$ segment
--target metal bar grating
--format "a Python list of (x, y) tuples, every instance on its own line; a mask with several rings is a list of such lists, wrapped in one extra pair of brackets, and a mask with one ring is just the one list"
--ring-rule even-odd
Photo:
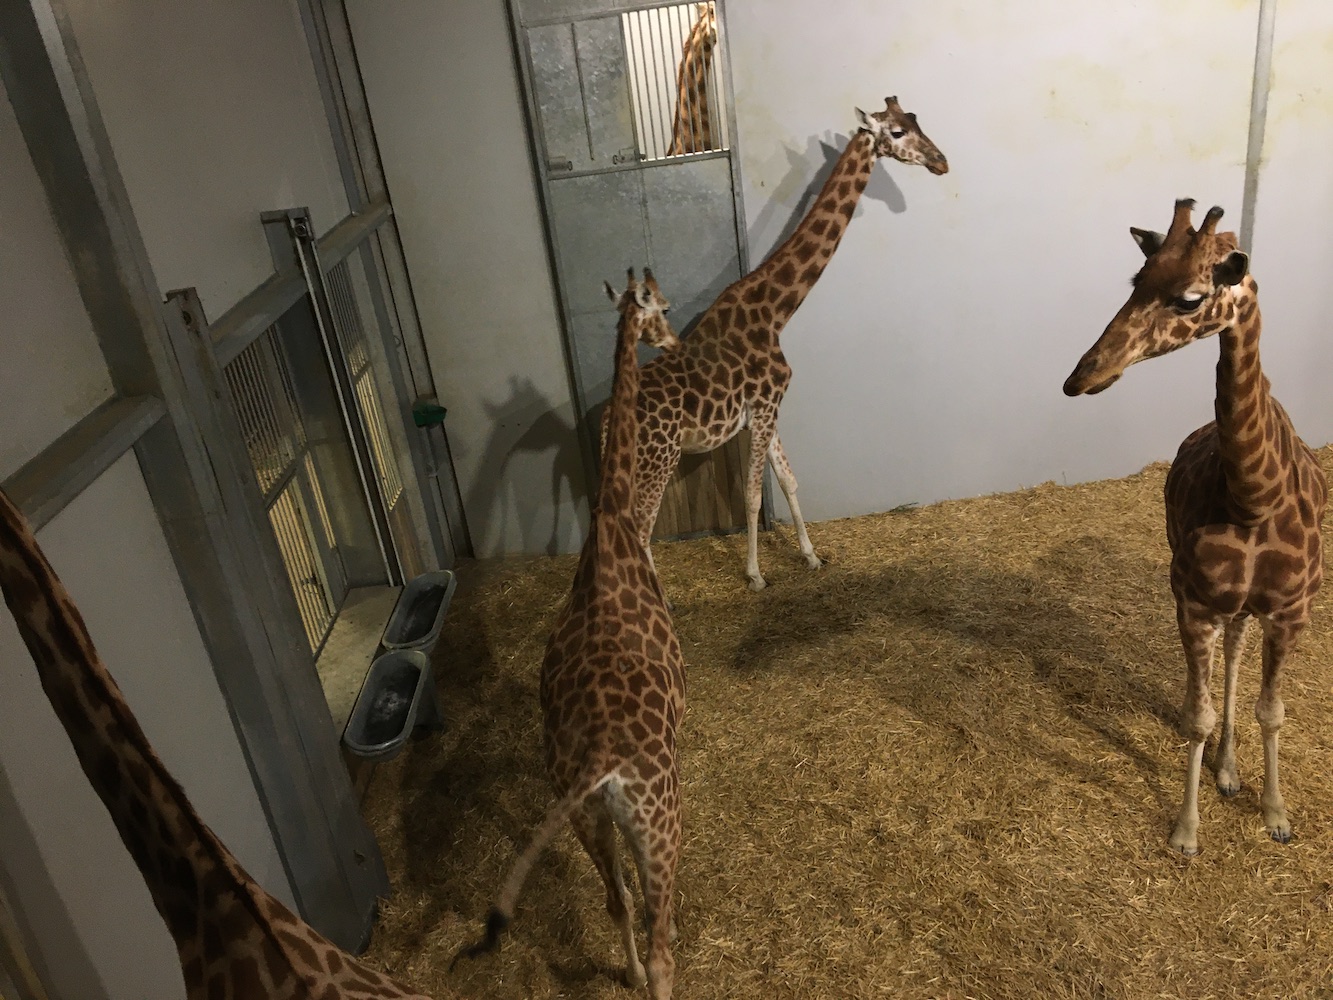
[[(620, 16), (630, 74), (630, 86), (641, 159), (650, 160), (730, 149), (729, 117), (725, 102), (723, 55), (714, 2), (680, 4), (627, 12)], [(686, 47), (698, 27), (696, 44)]]
[(334, 265), (326, 274), (330, 303), (333, 310), (337, 333), (347, 359), (349, 374), (354, 381), (370, 364), (366, 336), (352, 286), (350, 273), (346, 261)]
[(309, 527), (296, 492), (298, 485), (293, 479), (282, 489), (269, 509), (269, 517), (299, 610), (300, 616), (312, 650), (318, 649), (333, 623), (335, 612), (309, 536)]
[(350, 376), (366, 431), (386, 510), (392, 511), (403, 494), (403, 480), (389, 434), (368, 351), (366, 336), (347, 263), (343, 261), (331, 268), (327, 275), (327, 285), (339, 339), (347, 358)]
[(277, 485), (290, 474), (305, 447), (306, 437), (284, 358), (276, 343), (274, 326), (269, 328), (223, 369), (258, 484), (266, 502)]
[(308, 506), (313, 505), (325, 548), (332, 550), (336, 544), (321, 485), (309, 448), (286, 357), (278, 343), (276, 326), (271, 326), (224, 368), (224, 375), (252, 465), (312, 650), (321, 644), (333, 622), (334, 609), (329, 586), (317, 550)]

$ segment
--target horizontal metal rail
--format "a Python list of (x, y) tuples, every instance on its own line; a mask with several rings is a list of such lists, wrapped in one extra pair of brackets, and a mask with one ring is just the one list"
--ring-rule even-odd
[[(276, 273), (210, 325), (209, 335), (219, 367), (225, 367), (277, 320), (308, 291), (305, 278), (294, 262), (292, 267)], [(347, 216), (318, 241), (319, 256), (327, 268), (346, 258), (392, 216), (392, 209), (386, 197), (381, 197), (361, 211)]]
[(4, 481), (3, 490), (23, 513), (35, 532), (47, 524), (139, 441), (167, 413), (164, 401), (154, 396), (117, 397), (103, 403)]

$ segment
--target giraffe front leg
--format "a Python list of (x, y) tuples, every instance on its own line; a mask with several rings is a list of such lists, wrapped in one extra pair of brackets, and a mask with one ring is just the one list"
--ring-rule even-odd
[(1281, 668), (1295, 644), (1296, 638), (1304, 624), (1304, 620), (1292, 621), (1265, 620), (1261, 688), (1255, 711), (1262, 733), (1264, 748), (1264, 782), (1260, 803), (1266, 826), (1273, 840), (1284, 844), (1290, 841), (1292, 832), (1279, 785), (1278, 750), (1278, 734), (1285, 717), (1284, 703), (1280, 695)]
[(752, 591), (761, 590), (767, 585), (759, 570), (757, 542), (758, 536), (758, 519), (762, 504), (762, 476), (770, 445), (775, 433), (775, 415), (767, 410), (752, 410), (749, 466), (746, 489), (748, 545), (746, 574)]
[(802, 517), (796, 495), (797, 491), (797, 482), (781, 444), (779, 436), (775, 431), (768, 450), (769, 460), (772, 465), (781, 488), (788, 503), (797, 535), (799, 550), (805, 558), (808, 566), (813, 569), (820, 569), (824, 564), (815, 553)]
[(1194, 616), (1178, 604), (1178, 623), (1187, 666), (1185, 702), (1182, 710), (1181, 729), (1189, 741), (1189, 753), (1182, 804), (1168, 845), (1188, 857), (1198, 854), (1197, 833), (1199, 823), (1198, 790), (1204, 745), (1216, 722), (1216, 713), (1211, 702), (1208, 683), (1219, 626), (1207, 619)]
[(1234, 715), (1238, 671), (1251, 619), (1247, 618), (1230, 620), (1225, 628), (1223, 646), (1225, 671), (1222, 727), (1215, 756), (1216, 786), (1221, 794), (1228, 797), (1234, 796), (1239, 792), (1241, 785), (1235, 760)]
[[(678, 447), (659, 446), (645, 448), (641, 440), (636, 477), (635, 516), (641, 542), (653, 572), (657, 575), (651, 541), (665, 491), (679, 461), (680, 451)], [(663, 589), (668, 611), (675, 612), (674, 604)]]

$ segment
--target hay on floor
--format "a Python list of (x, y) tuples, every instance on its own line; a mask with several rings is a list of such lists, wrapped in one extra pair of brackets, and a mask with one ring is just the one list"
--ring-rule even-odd
[[(1333, 990), (1333, 715), (1333, 616), (1324, 597), (1286, 676), (1287, 724), (1282, 737), (1283, 787), (1296, 836), (1285, 848), (1266, 838), (1256, 796), (1263, 756), (1252, 708), (1257, 689), (1258, 643), (1252, 638), (1241, 675), (1238, 744), (1242, 794), (1222, 800), (1204, 775), (1200, 858), (1184, 862), (1165, 847), (1180, 795), (1186, 755), (1175, 729), (1184, 676), (1168, 582), (1161, 500), (1163, 464), (1124, 480), (1032, 490), (812, 526), (811, 534), (828, 568), (809, 572), (783, 528), (761, 537), (761, 558), (770, 588), (753, 595), (743, 586), (744, 535), (655, 546), (689, 667), (688, 708), (680, 739), (687, 835), (678, 881), (677, 995), (684, 1000), (731, 998), (1329, 996)], [(572, 557), (468, 567), (436, 658), (448, 730), (415, 745), (374, 777), (366, 805), (394, 882), (369, 957), (420, 988), (487, 998), (624, 998), (619, 951), (595, 873), (571, 834), (561, 835), (533, 871), (501, 951), (447, 971), (456, 949), (475, 938), (494, 891), (552, 797), (542, 769), (536, 676), (548, 630), (570, 582)]]

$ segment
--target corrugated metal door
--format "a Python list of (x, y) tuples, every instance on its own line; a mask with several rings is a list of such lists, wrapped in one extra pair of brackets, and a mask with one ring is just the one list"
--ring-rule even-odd
[[(720, 4), (628, 4), (599, 0), (510, 0), (520, 49), (568, 342), (568, 351), (586, 451), (596, 456), (600, 408), (610, 394), (616, 313), (601, 289), (604, 279), (619, 287), (627, 267), (651, 266), (673, 304), (673, 317), (682, 331), (744, 272), (745, 250), (739, 210), (724, 38), (719, 30), (702, 87), (677, 88), (678, 76), (691, 34), (704, 18), (721, 20)], [(740, 438), (708, 456), (686, 456), (665, 497), (655, 537), (672, 537), (704, 531), (734, 530), (745, 526)], [(673, 152), (673, 126), (682, 114), (693, 139)], [(701, 132), (705, 102), (710, 129)], [(656, 352), (641, 347), (645, 362)]]

